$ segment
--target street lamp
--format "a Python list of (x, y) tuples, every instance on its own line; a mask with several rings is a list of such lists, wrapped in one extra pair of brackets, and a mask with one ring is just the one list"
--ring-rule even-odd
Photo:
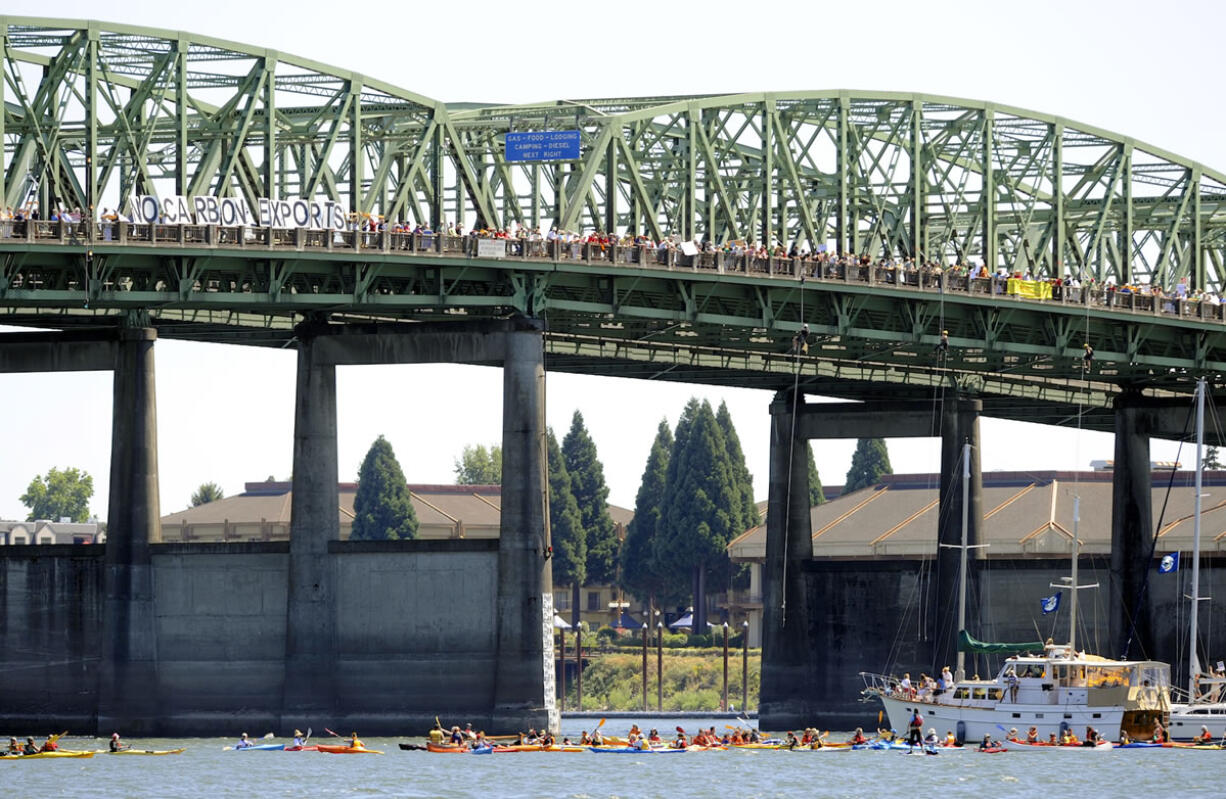
[(748, 640), (749, 622), (746, 620), (742, 622), (743, 645), (742, 670), (742, 712), (748, 712)]
[(723, 631), (723, 677), (721, 699), (721, 711), (727, 711), (728, 707), (728, 676), (729, 654), (729, 626), (726, 620), (722, 625)]
[(644, 623), (642, 629), (642, 705), (645, 712), (648, 710), (648, 659), (649, 625)]
[[(662, 687), (663, 683), (662, 664), (662, 645), (663, 625), (662, 621), (657, 620), (657, 711), (662, 713)], [(658, 620), (660, 613), (657, 609), (656, 614)]]

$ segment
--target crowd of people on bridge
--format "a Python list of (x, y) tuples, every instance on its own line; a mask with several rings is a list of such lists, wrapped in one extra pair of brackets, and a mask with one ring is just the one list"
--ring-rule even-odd
[[(459, 243), (461, 252), (471, 254), (468, 242), (484, 239), (507, 240), (508, 254), (547, 257), (561, 247), (567, 257), (609, 260), (617, 249), (634, 253), (628, 262), (696, 265), (726, 267), (740, 272), (788, 274), (819, 279), (858, 279), (863, 282), (931, 288), (955, 288), (993, 294), (1020, 293), (1026, 296), (1031, 292), (1015, 290), (1015, 284), (1048, 283), (1051, 297), (1081, 300), (1085, 289), (1094, 303), (1108, 307), (1130, 303), (1129, 296), (1143, 297), (1162, 313), (1176, 314), (1200, 304), (1220, 306), (1220, 294), (1190, 285), (1186, 276), (1169, 286), (1137, 281), (1119, 283), (1109, 277), (1101, 283), (1083, 272), (1069, 271), (1062, 275), (1036, 274), (1029, 268), (997, 266), (994, 271), (983, 261), (976, 263), (965, 258), (881, 257), (856, 252), (838, 253), (821, 244), (812, 250), (804, 243), (761, 242), (743, 238), (685, 240), (675, 234), (657, 238), (641, 233), (612, 234), (596, 229), (583, 232), (554, 227), (547, 229), (525, 225), (467, 228), (462, 224), (448, 221), (437, 230), (424, 223), (392, 222), (377, 214), (349, 214), (349, 232), (365, 236), (363, 246), (373, 246), (382, 233), (395, 234), (397, 250), (433, 249), (438, 238)], [(0, 211), (0, 236), (11, 237), (19, 223), (41, 219), (36, 202), (17, 208), (9, 207)], [(100, 219), (108, 240), (116, 222), (131, 221), (115, 210), (102, 209)], [(56, 209), (47, 220), (78, 223), (84, 218), (80, 209)]]

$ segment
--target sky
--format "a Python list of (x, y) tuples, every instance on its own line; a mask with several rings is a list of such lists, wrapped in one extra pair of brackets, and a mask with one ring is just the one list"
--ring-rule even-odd
[[(133, 1), (111, 5), (59, 0), (54, 15), (189, 31), (297, 55), (373, 77), (443, 101), (533, 102), (559, 99), (838, 89), (918, 92), (992, 101), (1065, 117), (1114, 131), (1219, 169), (1226, 169), (1226, 106), (1213, 90), (1221, 73), (1219, 41), (1226, 5), (1210, 2), (1031, 2), (1019, 5), (978, 2), (875, 2), (871, 5), (804, 2), (726, 2), (514, 3), (469, 2), (455, 7), (433, 4), (355, 7), (301, 0), (290, 5), (212, 0), (206, 4)], [(244, 482), (288, 477), (291, 472), (295, 355), (291, 352), (162, 340), (156, 350), (161, 510), (182, 510), (200, 483), (217, 482), (228, 496), (242, 491)], [(339, 480), (353, 480), (365, 451), (380, 433), (393, 445), (410, 483), (452, 483), (454, 461), (465, 444), (498, 443), (501, 427), (501, 375), (498, 369), (461, 366), (381, 366), (338, 369)], [(576, 409), (582, 412), (604, 466), (612, 503), (631, 508), (659, 419), (674, 425), (689, 396), (728, 402), (760, 497), (765, 499), (768, 473), (769, 392), (550, 373), (547, 379), (547, 421), (562, 438)], [(53, 467), (81, 467), (94, 477), (93, 513), (106, 517), (111, 424), (111, 374), (107, 373), (0, 374), (0, 520), (26, 517), (20, 498), (32, 479)], [(1112, 436), (986, 418), (981, 425), (983, 470), (1076, 469), (1113, 455)], [(888, 441), (895, 472), (930, 472), (938, 469), (939, 441), (933, 438)], [(822, 483), (842, 484), (855, 441), (814, 441)], [(1175, 459), (1176, 444), (1154, 441), (1152, 459)]]

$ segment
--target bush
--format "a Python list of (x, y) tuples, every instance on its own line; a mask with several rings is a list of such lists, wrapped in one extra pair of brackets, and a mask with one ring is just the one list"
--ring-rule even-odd
[[(663, 681), (664, 706), (666, 710), (711, 711), (718, 709), (722, 682), (722, 649), (695, 654), (692, 650), (681, 652), (672, 649), (663, 659), (664, 672)], [(637, 710), (643, 706), (641, 653), (622, 650), (588, 659), (583, 678), (584, 709)], [(741, 696), (741, 667), (739, 658), (729, 664), (729, 702), (744, 710), (745, 703)], [(749, 661), (749, 708), (757, 707), (761, 654), (754, 652)], [(657, 676), (654, 657), (648, 663), (648, 704), (654, 707), (657, 688)], [(574, 679), (567, 680), (567, 708), (576, 708), (576, 688)]]

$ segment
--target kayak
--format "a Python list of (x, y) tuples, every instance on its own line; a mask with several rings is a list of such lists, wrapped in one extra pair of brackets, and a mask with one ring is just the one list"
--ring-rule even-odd
[(1148, 742), (1132, 742), (1125, 744), (1116, 744), (1115, 748), (1126, 749), (1158, 749), (1165, 748), (1166, 745), (1162, 743)]
[(280, 751), (284, 750), (286, 745), (282, 744), (258, 744), (240, 747), (238, 746), (230, 746), (224, 747), (225, 750), (240, 751)]
[(59, 758), (90, 758), (94, 756), (94, 752), (90, 751), (81, 752), (56, 750), (56, 751), (41, 752), (33, 754), (11, 755), (6, 753), (0, 756), (0, 759), (10, 760), (46, 759)]
[(1165, 748), (1195, 749), (1214, 750), (1220, 750), (1224, 748), (1221, 745), (1216, 743), (1208, 744), (1188, 742), (1167, 742), (1159, 745)]
[(434, 743), (427, 743), (426, 747), (429, 752), (438, 753), (453, 753), (460, 754), (469, 753), (473, 751), (467, 747), (461, 746), (436, 744)]
[(98, 754), (115, 755), (137, 755), (152, 756), (173, 755), (182, 754), (186, 748), (176, 748), (178, 749), (161, 750), (122, 749), (118, 751), (103, 750)]
[(298, 746), (286, 745), (283, 751), (290, 752), (307, 751), (311, 751), (315, 752), (319, 751), (319, 747), (316, 745), (310, 745)]
[(352, 754), (365, 753), (382, 755), (383, 751), (373, 750), (363, 747), (338, 746), (334, 745), (318, 745), (316, 751), (337, 754)]
[(1012, 751), (1036, 751), (1055, 750), (1068, 752), (1081, 751), (1108, 751), (1114, 748), (1113, 744), (1107, 740), (1091, 746), (1075, 745), (1054, 745), (1043, 743), (1034, 743), (1006, 740), (1001, 743), (1004, 749)]
[(660, 754), (683, 753), (691, 749), (659, 748), (640, 749), (633, 747), (624, 746), (618, 747), (599, 747), (591, 746), (587, 750), (598, 753), (648, 754)]

